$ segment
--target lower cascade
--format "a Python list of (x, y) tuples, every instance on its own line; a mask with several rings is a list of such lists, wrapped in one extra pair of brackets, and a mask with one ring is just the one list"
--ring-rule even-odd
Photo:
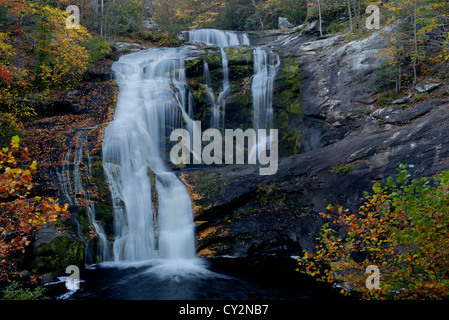
[[(130, 260), (137, 261), (155, 258), (178, 259), (195, 258), (194, 231), (191, 200), (185, 186), (164, 164), (161, 154), (160, 138), (164, 136), (165, 127), (181, 127), (181, 121), (189, 122), (185, 76), (184, 60), (191, 50), (187, 47), (150, 50), (124, 56), (112, 67), (120, 88), (116, 113), (113, 120), (106, 129), (103, 145), (103, 164), (111, 191), (115, 217), (114, 225), (115, 237), (113, 248), (114, 261)], [(157, 195), (157, 202), (152, 200), (155, 190)]]
[[(113, 120), (106, 129), (103, 144), (103, 166), (109, 185), (114, 211), (114, 238), (111, 261), (141, 261), (151, 259), (184, 260), (196, 258), (192, 204), (185, 186), (166, 164), (167, 154), (166, 140), (171, 130), (181, 128), (191, 131), (193, 127), (194, 104), (186, 77), (185, 60), (199, 56), (197, 47), (191, 45), (178, 48), (149, 49), (122, 56), (112, 67), (116, 81), (119, 85), (117, 108)], [(209, 125), (218, 129), (223, 128), (227, 94), (230, 89), (227, 58), (224, 48), (231, 46), (249, 46), (248, 35), (208, 29), (190, 31), (189, 36), (191, 42), (202, 42), (209, 46), (216, 46), (220, 48), (223, 70), (222, 91), (216, 100), (208, 85), (210, 80), (206, 63), (204, 61), (204, 84), (211, 98), (210, 104), (213, 109)], [(279, 58), (270, 50), (257, 47), (253, 49), (254, 61), (254, 70), (252, 91), (253, 99), (253, 127), (268, 129), (272, 128), (272, 92), (275, 70), (279, 63)]]

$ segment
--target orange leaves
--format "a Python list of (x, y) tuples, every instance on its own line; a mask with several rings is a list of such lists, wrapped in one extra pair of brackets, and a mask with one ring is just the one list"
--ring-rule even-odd
[[(373, 185), (373, 194), (366, 194), (364, 204), (356, 215), (340, 207), (336, 210), (331, 204), (327, 208), (332, 213), (320, 214), (330, 222), (323, 224), (321, 236), (314, 255), (307, 252), (299, 260), (303, 272), (316, 277), (319, 272), (331, 275), (326, 278), (327, 282), (341, 281), (352, 286), (354, 291), (360, 293), (364, 299), (440, 299), (449, 297), (449, 275), (446, 270), (449, 263), (449, 204), (447, 194), (449, 178), (449, 171), (433, 177), (433, 185), (425, 178), (411, 181), (407, 180), (406, 166), (401, 166), (397, 178), (398, 186), (389, 178), (385, 186)], [(366, 289), (364, 271), (368, 265), (375, 265), (381, 269), (381, 283), (379, 291)], [(324, 280), (321, 275), (317, 280)], [(344, 230), (344, 235), (340, 234)]]
[(1, 64), (0, 67), (0, 81), (3, 81), (7, 83), (11, 83), (12, 80), (11, 75), (9, 71), (5, 65), (3, 64)]
[[(0, 260), (2, 260), (0, 271), (8, 269), (15, 266), (25, 252), (25, 247), (30, 244), (30, 235), (38, 229), (48, 224), (56, 222), (58, 218), (66, 219), (70, 216), (67, 211), (68, 205), (61, 206), (59, 203), (51, 198), (43, 199), (37, 196), (33, 198), (29, 198), (30, 191), (33, 185), (32, 180), (32, 174), (36, 172), (37, 163), (33, 162), (28, 168), (19, 166), (18, 163), (23, 163), (23, 161), (29, 161), (27, 149), (19, 150), (20, 144), (20, 137), (14, 136), (11, 141), (10, 148), (3, 148), (0, 152), (0, 197), (4, 202), (0, 202)], [(4, 273), (0, 273), (0, 278), (9, 275)], [(16, 158), (18, 153), (20, 157)]]

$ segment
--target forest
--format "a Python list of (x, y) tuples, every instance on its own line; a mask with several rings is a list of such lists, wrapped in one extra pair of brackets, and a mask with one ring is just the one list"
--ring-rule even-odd
[[(43, 285), (57, 282), (70, 264), (95, 277), (99, 271), (86, 271), (86, 267), (112, 261), (140, 261), (163, 253), (164, 210), (181, 206), (185, 194), (194, 235), (196, 257), (233, 271), (280, 275), (290, 285), (307, 287), (287, 292), (297, 299), (311, 290), (318, 298), (394, 300), (417, 299), (449, 299), (449, 134), (449, 2), (438, 0), (22, 0), (0, 0), (0, 298), (4, 300), (55, 300), (66, 289)], [(128, 175), (139, 164), (140, 146), (154, 143), (134, 138), (154, 134), (151, 126), (161, 125), (157, 143), (168, 141), (166, 131), (198, 121), (212, 125), (215, 110), (219, 109), (220, 128), (256, 128), (255, 82), (264, 71), (263, 96), (270, 129), (279, 129), (279, 165), (274, 175), (262, 176), (248, 164), (209, 166), (171, 163), (161, 155), (161, 166), (154, 158), (154, 149), (145, 161), (134, 196), (148, 185), (146, 206), (134, 197), (132, 210), (125, 193), (125, 164), (119, 170), (113, 166), (129, 160)], [(151, 89), (169, 90), (178, 111), (157, 116), (163, 123), (149, 122), (147, 131), (134, 133), (120, 148), (114, 145), (114, 124), (132, 86), (139, 86), (128, 73), (136, 66), (142, 81), (151, 80), (151, 88), (134, 101), (154, 100), (161, 105), (172, 98), (157, 99), (159, 92)], [(133, 223), (129, 217), (142, 204), (153, 216), (138, 220), (154, 238), (145, 241), (157, 249), (127, 249)], [(194, 30), (210, 30), (249, 39), (249, 43), (221, 45), (189, 40)], [(154, 61), (172, 59), (169, 85), (163, 87), (145, 71)], [(94, 285), (88, 283), (76, 299), (88, 299)], [(129, 123), (120, 130), (142, 129), (141, 123)], [(381, 275), (368, 284), (369, 269)], [(252, 293), (242, 297), (266, 298), (270, 292), (265, 296)], [(116, 155), (122, 152), (132, 156), (126, 161)], [(147, 119), (150, 113), (133, 117)], [(183, 183), (173, 182), (172, 173)], [(225, 256), (238, 258), (229, 263)]]

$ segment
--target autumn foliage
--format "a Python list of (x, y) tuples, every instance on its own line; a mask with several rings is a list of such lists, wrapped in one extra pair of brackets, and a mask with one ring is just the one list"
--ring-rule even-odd
[(10, 1), (0, 0), (0, 20), (5, 21), (6, 25), (0, 32), (0, 112), (9, 114), (19, 121), (27, 120), (36, 115), (34, 107), (40, 101), (48, 99), (50, 90), (66, 90), (72, 88), (87, 69), (89, 61), (89, 54), (84, 46), (92, 37), (85, 27), (81, 25), (79, 29), (66, 29), (66, 20), (69, 14), (55, 5), (61, 2), (57, 0), (51, 5), (44, 1), (32, 1), (20, 0)]
[(27, 148), (19, 150), (20, 137), (14, 136), (11, 142), (11, 147), (0, 149), (0, 259), (1, 263), (0, 272), (0, 279), (4, 278), (8, 279), (17, 273), (17, 265), (24, 256), (26, 247), (29, 245), (35, 232), (39, 229), (52, 223), (56, 222), (58, 218), (66, 219), (70, 215), (67, 211), (68, 205), (62, 205), (51, 198), (44, 199), (38, 196), (30, 197), (30, 192), (33, 186), (33, 175), (36, 171), (37, 162), (33, 161), (30, 165)]
[[(355, 214), (340, 207), (327, 206), (330, 213), (320, 213), (328, 222), (323, 225), (321, 236), (315, 253), (307, 252), (299, 260), (299, 271), (315, 277), (321, 281), (339, 285), (343, 294), (354, 294), (365, 299), (449, 299), (449, 172), (444, 172), (430, 179), (424, 178), (409, 181), (406, 166), (402, 165), (395, 182), (393, 178), (388, 178), (386, 185), (382, 187), (379, 183), (374, 184), (372, 194), (366, 194), (365, 202)], [(380, 271), (380, 289), (367, 289), (366, 280), (369, 275), (364, 273), (369, 265), (376, 265)]]

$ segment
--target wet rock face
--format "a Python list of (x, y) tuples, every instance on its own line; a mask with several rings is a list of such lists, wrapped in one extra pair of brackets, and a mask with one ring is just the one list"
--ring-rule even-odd
[[(363, 130), (351, 133), (339, 141), (322, 148), (280, 159), (278, 172), (272, 176), (259, 176), (256, 167), (246, 166), (232, 166), (203, 172), (202, 178), (215, 177), (215, 184), (224, 188), (217, 194), (209, 194), (208, 205), (196, 215), (196, 220), (202, 222), (197, 228), (199, 249), (205, 254), (229, 254), (238, 256), (275, 254), (286, 255), (296, 255), (301, 253), (301, 249), (313, 250), (323, 222), (316, 213), (325, 211), (327, 204), (342, 205), (355, 211), (361, 203), (364, 191), (370, 191), (373, 183), (383, 181), (389, 176), (395, 176), (399, 164), (404, 163), (409, 164), (409, 171), (411, 178), (429, 176), (448, 169), (449, 150), (443, 147), (449, 143), (449, 106), (447, 102), (433, 108), (424, 116), (417, 119), (406, 125), (387, 130), (379, 130), (379, 125), (373, 120), (368, 119)], [(261, 196), (258, 192), (262, 186), (275, 184), (276, 188), (269, 196), (270, 201), (260, 202)], [(338, 172), (335, 167), (347, 165), (350, 170)], [(194, 173), (184, 173), (186, 181), (191, 181)], [(211, 232), (214, 236), (204, 237), (200, 236)], [(296, 248), (293, 243), (299, 244)]]
[(32, 265), (33, 272), (40, 274), (48, 272), (63, 273), (66, 267), (70, 265), (75, 265), (81, 268), (84, 264), (84, 252), (85, 248), (84, 243), (69, 233), (59, 231), (53, 226), (38, 231), (34, 245), (33, 253), (34, 257)]
[[(185, 63), (187, 80), (194, 100), (194, 118), (203, 121), (207, 127), (212, 111), (212, 104), (211, 93), (217, 101), (219, 93), (223, 90), (222, 85), (223, 80), (222, 57), (220, 48), (216, 47), (205, 47), (200, 52), (199, 57), (189, 58)], [(252, 98), (250, 94), (250, 80), (253, 74), (253, 55), (251, 47), (243, 46), (241, 47), (228, 47), (224, 48), (228, 61), (229, 78), (231, 87), (231, 93), (226, 99), (226, 115), (225, 119), (227, 128), (238, 128), (243, 124), (249, 125), (252, 120)], [(205, 62), (207, 65), (207, 72), (205, 69)], [(206, 85), (211, 89), (208, 92)], [(206, 79), (206, 71), (208, 74), (208, 79)]]
[[(300, 154), (280, 158), (277, 174), (270, 176), (259, 176), (257, 166), (229, 166), (201, 171), (201, 179), (197, 179), (198, 171), (183, 172), (183, 179), (191, 188), (192, 194), (203, 195), (200, 200), (193, 200), (198, 207), (195, 216), (197, 223), (197, 239), (199, 254), (205, 256), (230, 255), (242, 257), (280, 255), (288, 256), (301, 254), (302, 249), (313, 250), (323, 222), (317, 212), (324, 212), (328, 204), (340, 205), (355, 210), (359, 207), (366, 191), (370, 191), (373, 183), (385, 181), (387, 177), (396, 175), (399, 164), (408, 164), (410, 178), (429, 177), (449, 168), (449, 150), (443, 147), (449, 143), (449, 100), (433, 100), (411, 105), (391, 106), (377, 109), (372, 105), (375, 100), (373, 96), (381, 90), (381, 85), (377, 80), (377, 70), (385, 60), (375, 54), (384, 46), (382, 37), (376, 32), (365, 39), (346, 44), (338, 37), (309, 42), (305, 39), (291, 34), (287, 36), (265, 32), (266, 38), (252, 38), (269, 45), (274, 43), (285, 67), (289, 58), (298, 67), (302, 77), (296, 94), (300, 96), (301, 114), (289, 113), (287, 117), (280, 117), (280, 112), (287, 112), (282, 108), (276, 108), (277, 126), (284, 124), (285, 128), (300, 130), (302, 136)], [(206, 183), (219, 187), (216, 193), (212, 187), (205, 187)], [(276, 89), (281, 88), (279, 72)], [(202, 193), (202, 189), (208, 189), (209, 193)], [(275, 91), (275, 96), (283, 93)]]
[(304, 111), (305, 115), (327, 117), (329, 113), (338, 111), (347, 112), (354, 106), (367, 103), (372, 100), (371, 96), (380, 90), (376, 72), (386, 58), (377, 55), (385, 45), (383, 37), (377, 32), (366, 38), (345, 44), (342, 44), (340, 36), (302, 44), (299, 49), (300, 61), (304, 74), (308, 79), (302, 86)]

